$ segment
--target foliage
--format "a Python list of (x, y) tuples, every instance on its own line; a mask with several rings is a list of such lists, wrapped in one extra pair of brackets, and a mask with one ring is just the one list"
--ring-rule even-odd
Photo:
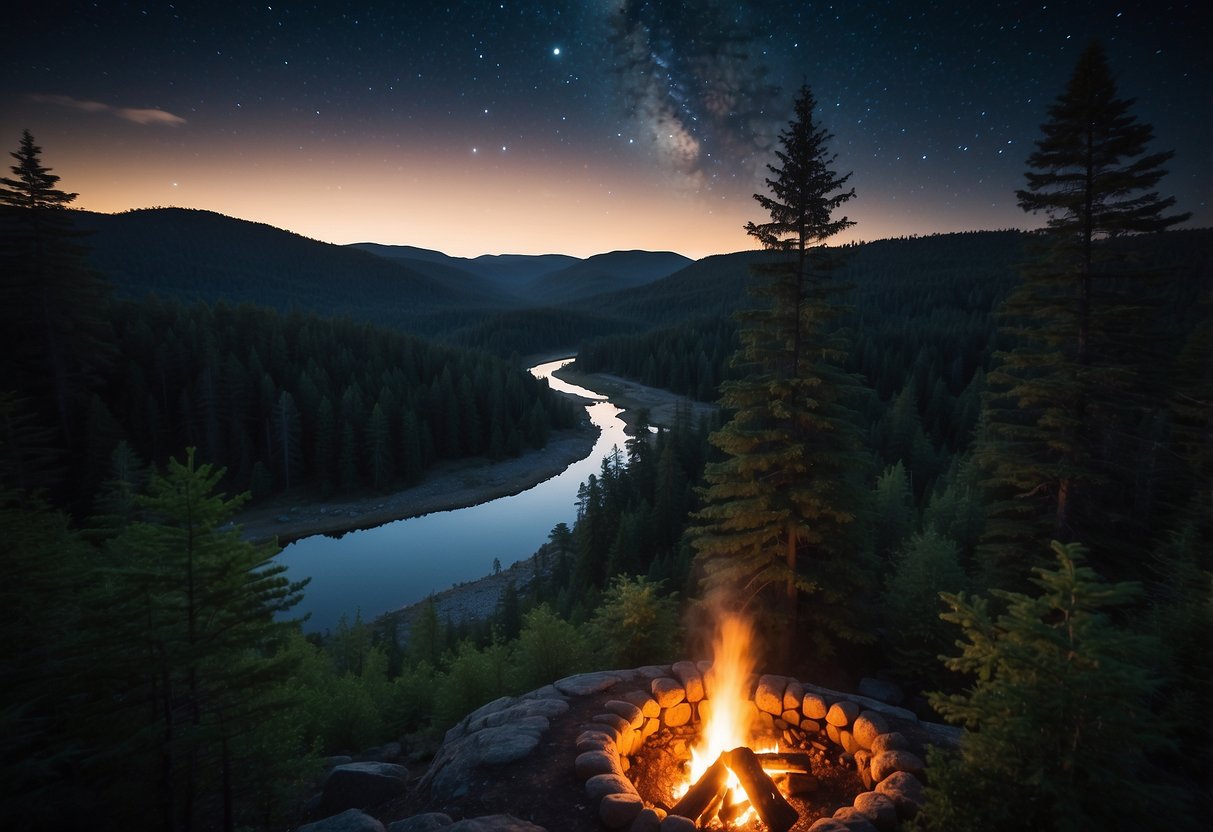
[(1007, 298), (999, 313), (1013, 348), (999, 352), (991, 372), (986, 435), (976, 453), (995, 492), (983, 555), (992, 580), (1032, 556), (1035, 541), (1045, 537), (1091, 542), (1105, 559), (1132, 559), (1132, 546), (1123, 546), (1120, 517), (1153, 507), (1132, 504), (1139, 496), (1118, 484), (1132, 477), (1131, 462), (1147, 438), (1133, 429), (1160, 406), (1152, 392), (1153, 356), (1167, 337), (1148, 325), (1156, 310), (1139, 284), (1155, 276), (1141, 271), (1116, 243), (1127, 235), (1161, 231), (1189, 216), (1164, 214), (1175, 202), (1153, 190), (1166, 172), (1161, 167), (1173, 154), (1145, 152), (1153, 131), (1129, 113), (1132, 102), (1119, 98), (1101, 46), (1093, 42), (1081, 57), (1064, 92), (1051, 107), (1035, 152), (1028, 158), (1027, 188), (1016, 193), (1023, 210), (1047, 215), (1047, 251), (1025, 270), (1023, 283)]
[(643, 578), (620, 575), (612, 579), (590, 624), (593, 640), (600, 657), (612, 667), (630, 667), (671, 661), (680, 642), (676, 596), (662, 594), (662, 585)]
[(930, 829), (1082, 829), (1153, 825), (1163, 814), (1181, 816), (1173, 791), (1158, 785), (1149, 762), (1152, 753), (1169, 746), (1170, 740), (1150, 709), (1150, 696), (1159, 684), (1149, 667), (1159, 643), (1115, 621), (1114, 610), (1136, 599), (1141, 587), (1134, 583), (1105, 583), (1085, 561), (1081, 545), (1054, 542), (1055, 568), (1034, 568), (1036, 596), (998, 590), (991, 593), (1007, 610), (992, 616), (989, 601), (944, 592), (943, 597), (950, 609), (942, 618), (962, 627), (961, 655), (946, 659), (948, 668), (973, 677), (973, 686), (961, 694), (932, 694), (931, 703), (942, 716), (967, 728), (957, 757), (932, 754), (927, 813)]

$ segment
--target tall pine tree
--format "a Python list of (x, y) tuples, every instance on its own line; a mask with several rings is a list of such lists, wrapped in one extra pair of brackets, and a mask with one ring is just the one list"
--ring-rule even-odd
[(995, 496), (982, 555), (991, 583), (1037, 550), (1039, 539), (1085, 540), (1106, 554), (1114, 551), (1118, 517), (1111, 485), (1125, 476), (1117, 461), (1133, 457), (1131, 428), (1148, 404), (1142, 394), (1149, 340), (1143, 324), (1149, 301), (1142, 274), (1134, 274), (1113, 241), (1124, 236), (1164, 230), (1189, 215), (1167, 215), (1175, 201), (1155, 192), (1171, 152), (1146, 153), (1153, 129), (1129, 114), (1133, 101), (1119, 98), (1101, 46), (1094, 42), (1082, 55), (1064, 93), (1052, 104), (1035, 152), (1028, 159), (1027, 187), (1016, 194), (1023, 210), (1047, 216), (1045, 255), (1025, 271), (1023, 281), (999, 310), (1012, 348), (996, 354), (996, 366), (990, 373), (985, 437), (976, 451)]
[(754, 270), (751, 289), (758, 307), (741, 313), (741, 348), (732, 360), (740, 378), (721, 385), (721, 403), (735, 415), (711, 440), (727, 457), (709, 467), (694, 539), (708, 594), (721, 590), (742, 592), (742, 603), (761, 595), (766, 608), (778, 597), (785, 654), (796, 631), (801, 593), (812, 593), (807, 610), (819, 649), (828, 650), (832, 637), (861, 638), (845, 599), (859, 577), (847, 558), (844, 529), (853, 519), (854, 501), (843, 494), (857, 469), (859, 440), (847, 402), (857, 390), (853, 378), (841, 370), (847, 347), (836, 330), (841, 309), (829, 277), (836, 257), (823, 246), (826, 240), (854, 223), (833, 213), (854, 195), (853, 189), (843, 190), (851, 174), (838, 175), (826, 143), (833, 137), (814, 120), (815, 101), (809, 87), (802, 87), (794, 102), (794, 118), (781, 133), (776, 165), (768, 165), (771, 196), (755, 195), (771, 222), (747, 224), (746, 231), (777, 255)]

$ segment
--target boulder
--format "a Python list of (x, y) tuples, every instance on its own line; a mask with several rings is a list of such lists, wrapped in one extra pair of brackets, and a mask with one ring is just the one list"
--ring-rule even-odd
[(587, 796), (592, 803), (596, 803), (602, 800), (607, 794), (637, 794), (635, 786), (624, 776), (617, 774), (599, 774), (591, 777), (585, 781), (585, 791)]
[(641, 727), (645, 716), (641, 708), (630, 702), (619, 700), (608, 700), (603, 706), (607, 711), (618, 715), (627, 720), (631, 728), (635, 729)]
[(832, 705), (825, 716), (827, 723), (843, 728), (848, 726), (859, 716), (860, 708), (858, 704), (849, 700), (840, 700)]
[(377, 762), (362, 762), (340, 765), (331, 770), (325, 779), (319, 811), (326, 814), (340, 812), (347, 809), (360, 809), (377, 806), (398, 796), (406, 790), (408, 771), (405, 767), (396, 764)]
[(875, 790), (889, 798), (896, 807), (899, 817), (906, 819), (911, 819), (916, 816), (923, 805), (925, 800), (925, 790), (920, 780), (912, 774), (902, 771), (896, 771), (877, 785)]
[(851, 729), (857, 742), (864, 748), (871, 749), (872, 743), (877, 736), (886, 733), (889, 729), (886, 720), (877, 712), (865, 710), (855, 720)]
[(858, 686), (858, 693), (862, 696), (878, 700), (896, 706), (901, 704), (904, 700), (904, 694), (900, 687), (894, 683), (869, 677), (862, 677)]
[(622, 774), (619, 756), (599, 751), (590, 751), (578, 755), (575, 760), (575, 774), (581, 781), (598, 774)]
[(760, 677), (754, 694), (754, 703), (760, 711), (777, 716), (783, 713), (783, 705), (784, 695), (789, 680), (785, 677), (767, 674)]
[(628, 832), (660, 832), (662, 819), (654, 809), (650, 808), (643, 808), (628, 828)]
[(877, 832), (876, 828), (867, 817), (852, 806), (844, 806), (837, 809), (833, 815), (834, 819), (841, 821), (850, 832)]
[(893, 750), (882, 752), (873, 756), (871, 763), (871, 773), (874, 781), (881, 782), (895, 772), (908, 772), (912, 774), (921, 774), (926, 766), (920, 758), (911, 752), (903, 750)]
[(693, 820), (677, 815), (668, 815), (661, 823), (660, 832), (696, 832), (697, 828)]
[(887, 832), (896, 828), (898, 821), (896, 806), (888, 796), (874, 791), (868, 791), (857, 795), (853, 803), (855, 809), (861, 813), (879, 829)]
[(610, 829), (620, 829), (629, 825), (636, 819), (644, 808), (643, 802), (638, 795), (627, 793), (618, 793), (605, 795), (599, 805), (599, 818), (604, 826)]
[(679, 682), (672, 678), (664, 677), (651, 680), (651, 692), (661, 708), (666, 709), (683, 702), (687, 696), (685, 690)]
[(888, 732), (877, 736), (871, 741), (870, 750), (874, 753), (878, 753), (891, 750), (909, 750), (910, 746), (908, 741), (902, 733), (898, 732)]
[(705, 698), (705, 687), (703, 679), (696, 664), (690, 661), (680, 661), (671, 666), (674, 674), (682, 684), (685, 691), (686, 701), (693, 703), (697, 702)]
[(566, 695), (573, 696), (586, 696), (604, 691), (612, 687), (621, 680), (618, 674), (606, 672), (590, 672), (564, 678), (553, 683), (557, 690)]
[(824, 697), (815, 693), (807, 693), (803, 696), (801, 711), (807, 718), (820, 721), (824, 719), (828, 712), (828, 706)]
[(689, 723), (691, 718), (692, 712), (690, 704), (683, 702), (666, 709), (663, 719), (666, 726), (671, 727), (677, 727)]
[(311, 823), (298, 827), (294, 832), (385, 832), (384, 826), (376, 819), (356, 809), (348, 809), (339, 814)]
[(814, 822), (809, 828), (809, 832), (850, 832), (849, 827), (841, 820), (834, 818), (827, 818), (823, 817)]
[(798, 680), (792, 679), (788, 683), (785, 689), (783, 700), (783, 711), (799, 711), (802, 706), (804, 694), (804, 689)]
[(451, 826), (454, 820), (447, 814), (436, 812), (430, 812), (417, 815), (393, 822), (387, 828), (387, 832), (441, 832)]
[(660, 706), (652, 696), (642, 691), (632, 691), (625, 694), (624, 699), (634, 705), (640, 708), (643, 714), (647, 718), (657, 718), (660, 714)]

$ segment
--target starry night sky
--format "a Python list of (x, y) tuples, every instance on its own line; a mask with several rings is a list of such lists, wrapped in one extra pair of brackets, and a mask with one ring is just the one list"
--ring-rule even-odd
[(339, 243), (370, 241), (431, 247), (455, 255), (558, 252), (582, 256), (620, 248), (671, 249), (693, 257), (754, 247), (741, 225), (765, 219), (753, 200), (799, 84), (812, 86), (841, 172), (852, 171), (857, 198), (846, 206), (857, 225), (841, 241), (969, 229), (1034, 227), (1043, 221), (1019, 210), (1014, 198), (1040, 125), (1091, 37), (1103, 40), (1122, 97), (1137, 98), (1133, 113), (1156, 128), (1153, 149), (1177, 151), (1160, 189), (1195, 215), (1189, 225), (1213, 224), (1213, 3), (1195, 2), (795, 2), (791, 0), (613, 0), (350, 3), (65, 3), (46, 0), (7, 14), (0, 107), (0, 148), (15, 151), (23, 128), (30, 128), (64, 189), (81, 193), (76, 206), (106, 212), (166, 205), (209, 209)]

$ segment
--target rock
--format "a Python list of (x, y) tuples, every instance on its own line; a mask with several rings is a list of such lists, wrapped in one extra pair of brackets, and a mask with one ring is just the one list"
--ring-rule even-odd
[(818, 734), (821, 730), (820, 723), (816, 720), (806, 718), (801, 720), (799, 726), (801, 731), (807, 734)]
[(685, 701), (685, 690), (679, 682), (672, 678), (663, 677), (652, 680), (651, 685), (651, 692), (661, 708), (666, 709)]
[(754, 694), (754, 703), (760, 711), (777, 716), (781, 714), (784, 709), (783, 704), (784, 693), (787, 687), (788, 681), (786, 677), (767, 674), (760, 677)]
[(384, 826), (376, 819), (356, 809), (348, 809), (339, 814), (311, 823), (298, 827), (294, 832), (385, 832)]
[(617, 734), (610, 734), (601, 731), (587, 730), (578, 735), (576, 742), (576, 749), (579, 754), (589, 751), (600, 751), (618, 755)]
[(661, 724), (659, 719), (653, 718), (646, 720), (642, 730), (642, 738), (646, 740), (655, 733), (659, 729)]
[(861, 813), (852, 806), (845, 806), (837, 809), (833, 815), (834, 819), (842, 821), (846, 828), (852, 832), (877, 832), (876, 828), (866, 816)]
[(822, 720), (826, 717), (828, 710), (827, 702), (822, 696), (815, 693), (806, 693), (803, 698), (801, 710), (805, 717), (815, 720)]
[(881, 830), (893, 830), (897, 825), (898, 819), (896, 807), (891, 799), (885, 795), (874, 791), (866, 791), (856, 797), (853, 804), (856, 810), (863, 814), (874, 825)]
[(804, 688), (797, 680), (791, 679), (786, 686), (783, 699), (783, 711), (799, 711), (802, 706), (804, 694)]
[(862, 707), (878, 712), (887, 717), (905, 720), (909, 722), (917, 722), (918, 718), (915, 713), (902, 707), (894, 706), (878, 700), (856, 694), (844, 693), (815, 685), (803, 683), (806, 690), (806, 696), (810, 693), (818, 694), (828, 701), (835, 701), (844, 699), (853, 701)]
[(878, 753), (891, 750), (909, 750), (910, 746), (908, 741), (902, 733), (898, 732), (887, 732), (879, 735), (872, 740), (870, 748), (873, 753)]
[(801, 720), (799, 710), (785, 710), (780, 716), (781, 720), (788, 725), (794, 727), (799, 727)]
[(607, 726), (614, 729), (620, 735), (627, 731), (631, 730), (631, 725), (628, 720), (615, 713), (608, 713), (595, 715), (593, 721)]
[(515, 724), (519, 721), (533, 717), (541, 717), (548, 720), (561, 716), (569, 710), (569, 704), (561, 699), (539, 699), (524, 701), (511, 699), (509, 705), (484, 714), (479, 710), (470, 715), (466, 722), (465, 733), (470, 733), (487, 728), (510, 724)]
[(386, 832), (440, 832), (447, 829), (454, 822), (450, 816), (440, 812), (431, 812), (417, 815), (401, 820), (396, 821), (388, 826)]
[(920, 758), (911, 752), (903, 750), (891, 750), (874, 755), (871, 762), (871, 770), (873, 781), (881, 782), (895, 772), (907, 772), (913, 774), (921, 774), (926, 766)]
[(862, 696), (878, 700), (896, 706), (901, 704), (904, 700), (904, 694), (900, 687), (894, 683), (864, 676), (860, 681), (858, 687), (858, 693)]
[(359, 762), (346, 764), (333, 768), (325, 779), (320, 807), (321, 812), (327, 814), (349, 809), (359, 809), (377, 806), (402, 794), (406, 789), (408, 774), (407, 768), (396, 764), (376, 762)]
[(348, 755), (337, 755), (324, 758), (323, 757), (322, 764), (326, 769), (330, 769), (342, 765), (348, 764), (353, 762), (353, 758)]
[(682, 684), (685, 691), (686, 701), (693, 703), (697, 702), (705, 698), (705, 688), (703, 679), (695, 663), (690, 661), (681, 661), (672, 665), (672, 670), (674, 674)]
[(640, 708), (643, 714), (647, 718), (657, 718), (660, 714), (660, 706), (652, 696), (642, 691), (631, 691), (624, 695), (624, 699), (634, 705)]
[(858, 716), (860, 711), (860, 707), (857, 703), (847, 700), (840, 700), (831, 706), (825, 717), (827, 722), (840, 728), (844, 728), (850, 725)]
[(691, 718), (692, 711), (689, 703), (683, 702), (666, 709), (663, 719), (666, 726), (671, 727), (677, 727), (689, 723)]
[(827, 738), (836, 745), (841, 745), (840, 728), (832, 723), (827, 723), (826, 728)]
[(670, 666), (659, 666), (653, 665), (636, 668), (633, 672), (642, 678), (651, 680), (656, 678), (667, 677), (673, 675)]
[(600, 751), (590, 751), (579, 754), (575, 760), (575, 772), (578, 779), (585, 780), (592, 776), (600, 774), (622, 774), (619, 756), (610, 754)]
[(517, 818), (507, 814), (499, 814), (461, 820), (446, 828), (446, 832), (548, 832), (545, 828)]
[(858, 751), (862, 750), (862, 748), (854, 737), (853, 733), (849, 730), (839, 729), (839, 743), (844, 750), (853, 754)]
[(629, 721), (630, 727), (634, 729), (640, 728), (645, 717), (643, 711), (636, 705), (626, 701), (618, 700), (609, 700), (602, 706), (608, 711), (618, 715)]
[(864, 748), (871, 749), (874, 738), (889, 731), (887, 723), (881, 715), (873, 711), (867, 710), (862, 712), (855, 720), (851, 729), (857, 742)]
[(919, 726), (928, 736), (930, 743), (944, 748), (954, 749), (958, 748), (965, 729), (958, 726), (950, 726), (927, 722), (920, 722)]
[(599, 818), (605, 827), (612, 829), (619, 829), (629, 825), (636, 819), (644, 808), (643, 802), (639, 796), (634, 794), (607, 794), (599, 805)]
[(627, 778), (619, 774), (599, 774), (591, 777), (585, 781), (585, 793), (592, 803), (596, 803), (609, 794), (637, 794), (635, 787)]
[(695, 832), (696, 828), (695, 823), (690, 819), (677, 815), (668, 815), (661, 823), (660, 828), (660, 832)]
[(659, 832), (662, 819), (654, 809), (650, 808), (643, 808), (629, 827), (627, 832)]
[(820, 818), (809, 827), (809, 832), (849, 832), (849, 828), (843, 821), (833, 818), (824, 818)]
[(890, 775), (876, 786), (876, 791), (888, 797), (896, 807), (899, 817), (905, 819), (911, 819), (917, 815), (925, 800), (925, 791), (921, 782), (914, 775), (904, 771), (897, 771)]
[(564, 678), (553, 683), (556, 688), (562, 693), (571, 696), (583, 696), (590, 695), (604, 691), (614, 686), (620, 680), (617, 674), (606, 672), (590, 672)]
[[(428, 771), (419, 784), (421, 789), (428, 789), (433, 800), (441, 806), (467, 793), (471, 787), (473, 771), (479, 766), (512, 762), (523, 758), (533, 751), (551, 723), (544, 716), (529, 716), (504, 725), (489, 727), (461, 735), (454, 729), (447, 732), (447, 738), (431, 763)], [(601, 733), (608, 734), (612, 730), (603, 724)]]
[(712, 705), (712, 700), (708, 699), (704, 699), (697, 703), (696, 704), (696, 710), (698, 717), (701, 722), (707, 722), (711, 719)]

